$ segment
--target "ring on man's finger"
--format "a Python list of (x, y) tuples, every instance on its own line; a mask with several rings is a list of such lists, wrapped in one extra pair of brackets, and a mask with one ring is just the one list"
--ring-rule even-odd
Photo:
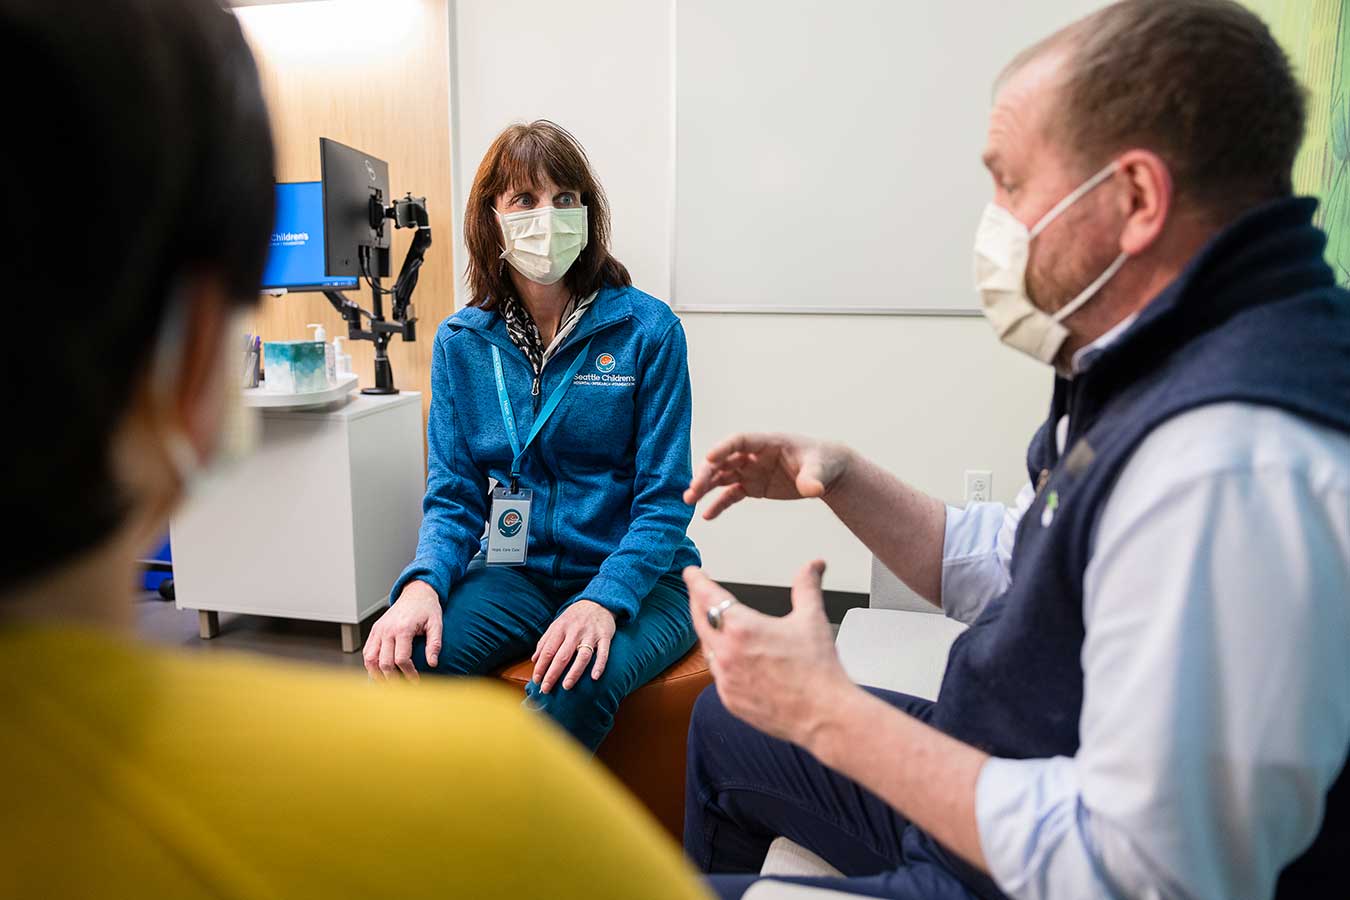
[(577, 649), (577, 653), (583, 650), (588, 651), (593, 653), (594, 649), (592, 646), (584, 644), (580, 644)]
[(729, 598), (716, 605), (708, 610), (706, 615), (708, 623), (714, 630), (721, 630), (725, 611), (738, 602), (735, 598)]

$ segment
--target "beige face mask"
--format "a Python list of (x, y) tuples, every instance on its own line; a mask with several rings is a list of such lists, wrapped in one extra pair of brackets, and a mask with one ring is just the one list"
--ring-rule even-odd
[(1047, 364), (1052, 364), (1069, 333), (1061, 323), (1085, 304), (1117, 273), (1129, 256), (1123, 253), (1092, 283), (1053, 315), (1042, 311), (1031, 301), (1026, 288), (1026, 272), (1031, 241), (1068, 208), (1119, 170), (1119, 162), (1113, 161), (1060, 201), (1030, 229), (1004, 208), (992, 203), (987, 206), (976, 234), (974, 253), (975, 279), (984, 314), (1002, 342)]

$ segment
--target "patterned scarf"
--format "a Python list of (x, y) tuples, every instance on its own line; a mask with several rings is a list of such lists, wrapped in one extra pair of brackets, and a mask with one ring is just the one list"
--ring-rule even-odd
[(500, 305), (499, 310), (506, 324), (509, 336), (513, 344), (524, 353), (529, 360), (536, 376), (540, 374), (543, 367), (561, 345), (563, 341), (574, 329), (584, 314), (594, 302), (597, 293), (581, 299), (573, 298), (564, 309), (558, 331), (549, 346), (545, 349), (537, 325), (523, 303), (513, 297), (507, 296)]

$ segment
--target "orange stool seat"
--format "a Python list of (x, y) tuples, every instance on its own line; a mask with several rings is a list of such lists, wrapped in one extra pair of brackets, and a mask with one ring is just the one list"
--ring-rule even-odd
[[(679, 841), (682, 837), (687, 736), (693, 705), (700, 692), (713, 681), (700, 647), (697, 643), (690, 652), (654, 679), (625, 698), (616, 714), (614, 728), (598, 749), (597, 758), (644, 803), (661, 824)], [(502, 670), (498, 677), (523, 689), (532, 677), (533, 663), (527, 659)]]

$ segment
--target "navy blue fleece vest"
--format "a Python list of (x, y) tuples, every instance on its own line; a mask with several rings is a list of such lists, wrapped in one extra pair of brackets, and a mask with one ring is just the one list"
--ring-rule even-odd
[[(1208, 404), (1233, 401), (1281, 408), (1311, 422), (1350, 432), (1350, 294), (1338, 288), (1322, 256), (1326, 237), (1311, 224), (1315, 201), (1289, 198), (1255, 210), (1213, 239), (1176, 280), (1148, 306), (1122, 338), (1101, 353), (1086, 372), (1072, 381), (1057, 380), (1050, 415), (1031, 443), (1028, 463), (1038, 495), (1017, 529), (1011, 585), (953, 645), (931, 724), (996, 756), (1014, 758), (1072, 756), (1077, 749), (1084, 680), (1080, 662), (1084, 633), (1082, 584), (1093, 544), (1094, 528), (1121, 470), (1147, 435), (1169, 418)], [(1347, 851), (1345, 776), (1343, 772), (1329, 799), (1326, 819), (1315, 847), (1284, 873), (1279, 895), (1308, 890), (1318, 863), (1327, 864), (1326, 851)], [(1070, 427), (1062, 457), (1055, 448), (1055, 425), (1067, 413)], [(987, 894), (988, 881), (972, 877), (972, 886)]]

